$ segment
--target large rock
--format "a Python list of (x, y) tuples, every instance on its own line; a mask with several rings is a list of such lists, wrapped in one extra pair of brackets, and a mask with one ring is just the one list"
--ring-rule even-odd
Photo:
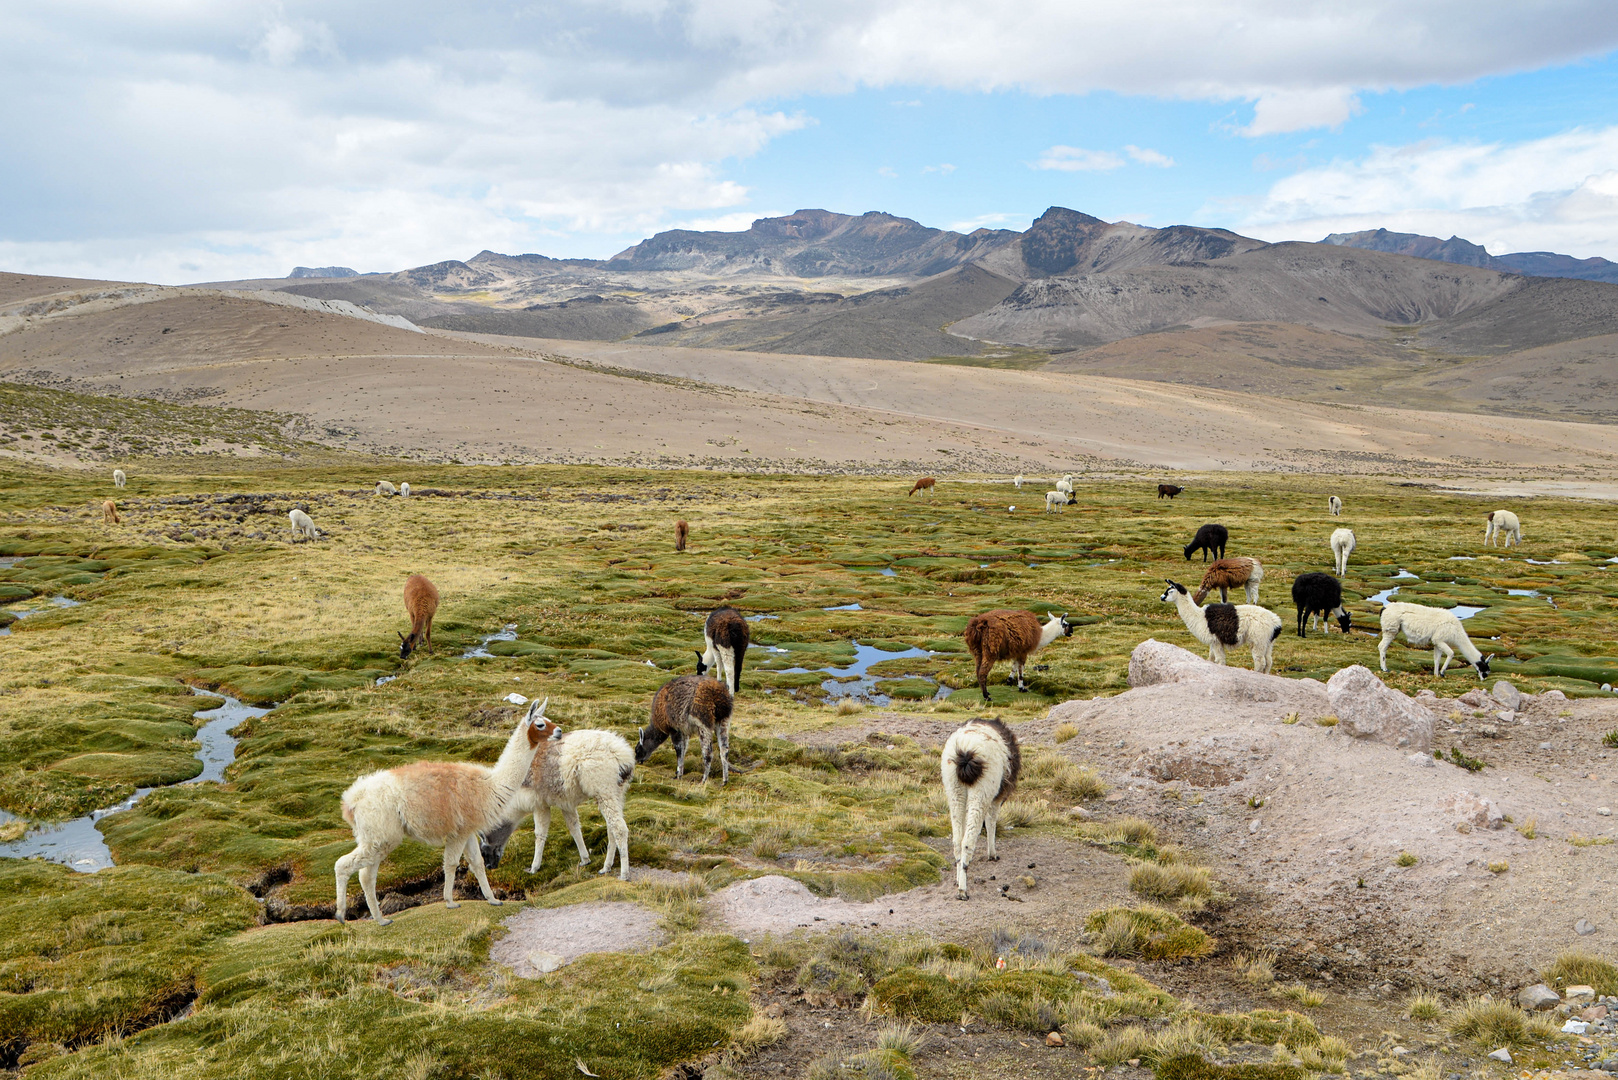
[(1501, 679), (1494, 684), (1492, 691), (1492, 697), (1507, 709), (1515, 711), (1523, 707), (1525, 696), (1508, 681)]
[(1560, 1002), (1562, 998), (1552, 989), (1545, 984), (1541, 983), (1529, 986), (1521, 990), (1517, 996), (1518, 1003), (1524, 1009), (1530, 1011), (1545, 1011), (1555, 1008)]
[(1401, 693), (1388, 687), (1369, 669), (1360, 664), (1337, 671), (1326, 684), (1327, 694), (1332, 708), (1339, 720), (1338, 730), (1355, 738), (1368, 739), (1421, 752), (1430, 752), (1436, 718), (1430, 710)]
[(1248, 703), (1272, 703), (1287, 709), (1298, 709), (1306, 717), (1322, 715), (1329, 706), (1324, 697), (1322, 684), (1312, 679), (1289, 679), (1235, 667), (1218, 665), (1177, 646), (1148, 639), (1132, 651), (1129, 667), (1129, 685), (1134, 689), (1177, 683), (1195, 683), (1205, 688), (1207, 696)]

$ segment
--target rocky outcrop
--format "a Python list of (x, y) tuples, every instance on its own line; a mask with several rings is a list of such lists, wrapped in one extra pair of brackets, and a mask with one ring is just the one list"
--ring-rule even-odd
[(1306, 718), (1325, 715), (1331, 710), (1323, 685), (1314, 679), (1289, 679), (1234, 667), (1217, 665), (1177, 646), (1148, 639), (1131, 652), (1128, 677), (1130, 686), (1136, 689), (1173, 683), (1196, 683), (1203, 687), (1208, 697), (1240, 702), (1272, 704), (1300, 712)]
[(1436, 718), (1430, 710), (1401, 693), (1388, 687), (1369, 669), (1361, 665), (1354, 665), (1336, 672), (1325, 686), (1333, 711), (1339, 720), (1338, 730), (1354, 738), (1373, 740), (1393, 746), (1424, 752), (1430, 751)]

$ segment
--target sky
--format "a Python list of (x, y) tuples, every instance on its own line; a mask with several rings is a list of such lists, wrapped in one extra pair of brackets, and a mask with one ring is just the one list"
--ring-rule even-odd
[(55, 0), (48, 4), (0, 3), (0, 270), (169, 283), (284, 276), (297, 264), (388, 271), (491, 251), (604, 258), (664, 228), (744, 229), (753, 219), (813, 206), (851, 214), (877, 209), (948, 229), (1023, 228), (1052, 204), (1142, 225), (1213, 225), (1274, 242), (1377, 227), (1470, 239), (1496, 254), (1530, 249), (1618, 259), (1618, 6), (1602, 0), (1360, 0), (1353, 4), (1307, 0), (1020, 0), (1016, 5), (956, 0), (601, 0), (569, 3), (279, 2)]

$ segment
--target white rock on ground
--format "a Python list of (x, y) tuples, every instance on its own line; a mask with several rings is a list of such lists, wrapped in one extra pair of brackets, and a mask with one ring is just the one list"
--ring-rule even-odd
[(1518, 1004), (1524, 1009), (1530, 1011), (1544, 1011), (1552, 1009), (1561, 1002), (1560, 995), (1545, 984), (1539, 983), (1523, 988), (1517, 995)]
[(1339, 726), (1343, 733), (1358, 739), (1367, 739), (1417, 751), (1431, 751), (1435, 717), (1431, 711), (1403, 694), (1386, 686), (1373, 672), (1361, 665), (1354, 665), (1338, 671), (1326, 684), (1328, 699), (1340, 722)]
[(1522, 707), (1525, 696), (1508, 681), (1503, 679), (1496, 681), (1491, 692), (1493, 697), (1507, 709), (1514, 711)]
[(1492, 799), (1481, 796), (1468, 790), (1459, 790), (1445, 797), (1441, 802), (1442, 811), (1457, 823), (1476, 828), (1501, 829), (1504, 823), (1504, 813)]

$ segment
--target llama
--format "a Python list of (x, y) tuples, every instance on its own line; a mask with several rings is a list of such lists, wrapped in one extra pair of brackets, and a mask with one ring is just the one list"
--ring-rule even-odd
[(1339, 578), (1346, 576), (1346, 571), (1349, 557), (1356, 548), (1356, 538), (1354, 532), (1347, 528), (1338, 528), (1332, 533), (1330, 539), (1330, 545), (1334, 558), (1335, 572)]
[(410, 484), (407, 482), (402, 482), (399, 486), (399, 495), (403, 498), (408, 498), (410, 495)]
[(300, 508), (293, 508), (288, 515), (293, 531), (293, 543), (301, 536), (309, 540), (317, 540), (320, 535), (309, 515)]
[(733, 607), (725, 606), (712, 611), (704, 624), (705, 651), (698, 654), (698, 675), (706, 674), (711, 667), (716, 679), (726, 684), (733, 693), (739, 693), (743, 661), (750, 642), (750, 629), (744, 617)]
[(1329, 633), (1329, 617), (1336, 617), (1344, 635), (1351, 631), (1351, 616), (1342, 603), (1341, 583), (1338, 579), (1322, 572), (1307, 572), (1297, 576), (1293, 581), (1291, 592), (1297, 610), (1297, 636), (1307, 637), (1305, 624), (1307, 616), (1309, 629), (1313, 627), (1317, 614), (1324, 633)]
[(1166, 578), (1168, 587), (1159, 599), (1163, 602), (1174, 602), (1184, 623), (1193, 636), (1208, 646), (1210, 660), (1222, 666), (1226, 664), (1226, 647), (1245, 645), (1251, 646), (1254, 672), (1269, 673), (1272, 665), (1274, 641), (1282, 634), (1282, 619), (1267, 609), (1253, 605), (1211, 604), (1201, 608), (1194, 602), (1185, 587)]
[(1009, 659), (1013, 666), (1013, 679), (1019, 691), (1027, 692), (1023, 676), (1026, 659), (1060, 636), (1070, 636), (1075, 626), (1064, 615), (1051, 614), (1042, 626), (1034, 613), (1016, 609), (998, 609), (974, 616), (965, 628), (964, 639), (974, 659), (978, 686), (985, 702), (991, 701), (987, 687), (994, 663)]
[(642, 732), (634, 752), (635, 763), (643, 763), (666, 740), (672, 739), (676, 763), (676, 780), (683, 778), (683, 764), (689, 737), (693, 733), (698, 734), (704, 762), (703, 783), (710, 777), (714, 744), (718, 745), (723, 784), (728, 784), (728, 759), (729, 727), (733, 706), (732, 695), (725, 685), (699, 675), (679, 676), (664, 684), (654, 696), (648, 725)]
[(1014, 487), (1020, 490), (1024, 482), (1024, 477), (1021, 473), (1014, 477), (1013, 481)]
[(1158, 499), (1166, 497), (1171, 500), (1183, 492), (1184, 489), (1180, 486), (1161, 482), (1158, 486)]
[(918, 491), (923, 491), (930, 496), (936, 484), (936, 479), (932, 477), (924, 477), (917, 480), (912, 488), (907, 494), (907, 497), (914, 494)]
[(407, 580), (404, 587), (404, 602), (406, 610), (412, 621), (412, 629), (408, 636), (401, 633), (400, 659), (406, 658), (418, 647), (430, 648), (432, 622), (439, 605), (439, 591), (428, 578), (420, 574), (413, 574)]
[(530, 768), (542, 739), (557, 740), (561, 729), (543, 717), (547, 701), (530, 705), (493, 767), (461, 762), (418, 762), (361, 776), (341, 795), (341, 814), (353, 829), (357, 848), (336, 860), (336, 920), (346, 921), (348, 878), (357, 871), (370, 914), (380, 926), (392, 921), (383, 917), (376, 895), (377, 870), (382, 860), (408, 836), (426, 844), (443, 847), (444, 897), (447, 908), (459, 907), (454, 898), (454, 880), (463, 852), (488, 903), (501, 904), (490, 889), (477, 840), (478, 834), (498, 827)]
[(686, 550), (689, 534), (689, 526), (686, 520), (681, 519), (676, 522), (676, 530), (675, 548), (676, 552), (683, 552)]
[(1263, 567), (1259, 560), (1247, 556), (1217, 560), (1209, 566), (1193, 599), (1200, 605), (1213, 588), (1218, 588), (1221, 602), (1228, 602), (1228, 589), (1238, 587), (1244, 588), (1248, 604), (1258, 604), (1259, 588), (1264, 576)]
[(113, 481), (116, 487), (121, 489), (125, 487), (126, 483), (126, 475), (123, 469), (115, 469), (113, 472)]
[(103, 501), (102, 505), (104, 524), (121, 524), (121, 520), (115, 502), (109, 499)]
[(625, 795), (634, 771), (634, 753), (622, 736), (603, 730), (579, 730), (566, 733), (554, 742), (543, 743), (514, 799), (507, 807), (507, 821), (484, 836), (481, 852), (485, 867), (498, 868), (505, 846), (525, 814), (534, 814), (535, 846), (529, 873), (540, 872), (553, 809), (560, 809), (567, 828), (579, 852), (579, 865), (588, 865), (591, 857), (579, 823), (578, 806), (594, 798), (605, 824), (608, 837), (606, 857), (599, 874), (608, 874), (617, 855), (621, 880), (628, 880), (628, 827), (624, 812)]
[(1055, 483), (1055, 490), (1063, 493), (1072, 499), (1074, 491), (1074, 487), (1071, 474), (1068, 474)]
[(1493, 654), (1485, 658), (1469, 639), (1459, 618), (1449, 610), (1402, 602), (1388, 602), (1383, 607), (1380, 618), (1381, 636), (1379, 652), (1381, 670), (1387, 672), (1386, 654), (1389, 646), (1400, 632), (1404, 633), (1407, 644), (1414, 646), (1433, 645), (1434, 675), (1441, 678), (1457, 653), (1476, 670), (1480, 681), (1487, 679)]
[(1208, 523), (1200, 527), (1191, 543), (1185, 546), (1184, 551), (1185, 560), (1189, 560), (1194, 552), (1202, 551), (1203, 561), (1207, 562), (1208, 554), (1213, 554), (1215, 560), (1224, 559), (1228, 537), (1228, 530), (1221, 524)]
[(387, 497), (397, 495), (398, 491), (392, 483), (385, 480), (377, 481), (374, 493), (376, 497)]
[(1340, 516), (1342, 509), (1342, 500), (1336, 495), (1329, 496), (1329, 511), (1332, 516)]
[(968, 900), (967, 875), (980, 833), (986, 834), (986, 859), (997, 862), (996, 831), (999, 808), (1014, 793), (1020, 774), (1020, 752), (1015, 734), (999, 719), (987, 718), (968, 721), (949, 736), (941, 755), (941, 775), (950, 811), (958, 900)]
[(1515, 513), (1503, 510), (1498, 510), (1488, 514), (1484, 544), (1509, 547), (1513, 541), (1520, 546), (1522, 538), (1520, 521)]
[(1045, 492), (1045, 509), (1048, 513), (1057, 510), (1070, 504), (1071, 495), (1059, 491), (1053, 490)]

